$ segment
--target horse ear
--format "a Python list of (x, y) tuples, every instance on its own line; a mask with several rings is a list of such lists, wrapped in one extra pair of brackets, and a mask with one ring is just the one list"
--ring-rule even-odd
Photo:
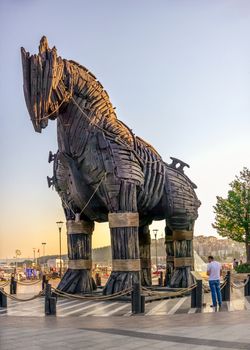
[(48, 50), (49, 48), (48, 41), (46, 37), (47, 36), (43, 36), (40, 41), (39, 49), (39, 53), (42, 54)]

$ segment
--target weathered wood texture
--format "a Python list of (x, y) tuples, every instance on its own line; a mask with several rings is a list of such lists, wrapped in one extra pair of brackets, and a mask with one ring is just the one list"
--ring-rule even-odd
[[(111, 237), (112, 259), (114, 263), (117, 260), (124, 260), (124, 270), (118, 271), (112, 271), (109, 279), (104, 289), (104, 294), (111, 294), (131, 287), (133, 282), (138, 282), (140, 278), (140, 272), (138, 267), (138, 271), (127, 271), (126, 266), (126, 261), (135, 260), (135, 267), (139, 258), (140, 260), (138, 231), (138, 227), (134, 226), (129, 227), (123, 227), (111, 228)], [(120, 193), (117, 210), (119, 212), (132, 212), (137, 213), (136, 189), (136, 185), (127, 181), (122, 180)]]
[[(193, 242), (191, 238), (193, 235), (192, 231), (188, 231), (184, 230), (173, 231), (167, 228), (165, 237), (166, 241), (166, 253), (167, 257), (166, 262), (166, 282), (167, 286), (175, 287), (177, 288), (189, 286), (194, 281), (189, 271), (193, 270)], [(186, 236), (188, 239), (184, 239)], [(175, 238), (179, 238), (178, 240)]]
[[(194, 190), (195, 186), (184, 173), (183, 168), (188, 165), (173, 157), (170, 165), (166, 164), (154, 148), (142, 139), (134, 135), (126, 125), (118, 119), (107, 93), (95, 76), (84, 67), (73, 61), (68, 61), (58, 56), (55, 48), (50, 49), (44, 36), (40, 42), (39, 55), (31, 55), (22, 48), (22, 57), (24, 84), (24, 93), (27, 106), (35, 131), (39, 132), (48, 125), (48, 120), (57, 118), (58, 152), (54, 158), (54, 176), (48, 179), (49, 185), (54, 185), (61, 198), (67, 220), (74, 220), (79, 213), (81, 220), (107, 222), (109, 213), (124, 212), (134, 212), (139, 213), (141, 227), (149, 225), (155, 220), (165, 219), (168, 227), (172, 230), (192, 230), (197, 216), (197, 210), (200, 204)], [(140, 244), (139, 254), (138, 227), (130, 227), (128, 222), (125, 228), (111, 228), (111, 235), (113, 256), (119, 259), (148, 259), (149, 244)], [(117, 291), (131, 284), (130, 274), (139, 279), (139, 274), (114, 271), (105, 289), (106, 294)], [(183, 278), (177, 280), (180, 286), (188, 282), (189, 267), (184, 267)], [(149, 269), (142, 267), (142, 279), (145, 284), (150, 283)], [(72, 274), (67, 285), (74, 282)], [(180, 249), (189, 250), (184, 244)], [(129, 185), (133, 189), (128, 191)]]
[(67, 270), (57, 288), (65, 292), (72, 293), (80, 293), (80, 294), (92, 292), (96, 287), (95, 283), (92, 277), (92, 233), (79, 233), (79, 228), (83, 228), (85, 226), (87, 231), (89, 231), (89, 226), (85, 225), (81, 224), (81, 222), (77, 222), (75, 226), (71, 225), (67, 225), (68, 227), (67, 241), (68, 245), (68, 249), (69, 267)]
[(140, 251), (141, 267), (141, 284), (144, 286), (151, 286), (152, 282), (151, 271), (151, 248), (150, 250), (151, 240), (150, 233), (148, 225), (144, 226), (139, 227), (139, 247)]

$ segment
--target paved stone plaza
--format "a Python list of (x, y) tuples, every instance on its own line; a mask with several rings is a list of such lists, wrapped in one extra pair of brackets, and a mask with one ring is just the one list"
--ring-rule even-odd
[(0, 321), (0, 350), (25, 349), (31, 350), (56, 349), (101, 349), (203, 349), (250, 349), (250, 311), (240, 311), (242, 312), (187, 314), (164, 316), (150, 316), (112, 317), (68, 317), (62, 318), (50, 316), (46, 317), (31, 317), (1, 316)]
[[(44, 316), (44, 298), (40, 298), (27, 302), (19, 302), (8, 299), (8, 309), (0, 308), (0, 350), (23, 349), (32, 350), (55, 349), (170, 349), (250, 349), (250, 301), (249, 297), (244, 298), (241, 290), (234, 290), (231, 302), (224, 302), (221, 312), (215, 312), (210, 306), (210, 294), (206, 293), (206, 305), (203, 310), (195, 309), (190, 307), (190, 297), (161, 300), (146, 304), (145, 316), (131, 316), (131, 305), (122, 301), (102, 302), (71, 300), (59, 298), (57, 304), (57, 316)], [(25, 298), (37, 293), (41, 288), (40, 284), (30, 287), (19, 287), (18, 298)]]

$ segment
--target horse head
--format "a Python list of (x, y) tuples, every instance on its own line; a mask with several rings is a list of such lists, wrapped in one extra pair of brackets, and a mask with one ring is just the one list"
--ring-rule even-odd
[(35, 131), (40, 133), (42, 129), (46, 127), (48, 123), (48, 119), (54, 120), (59, 113), (59, 111), (63, 104), (69, 100), (73, 86), (70, 72), (71, 66), (68, 62), (57, 55), (57, 51), (55, 47), (50, 50), (47, 39), (44, 35), (40, 42), (38, 54), (30, 55), (22, 46), (21, 51), (23, 71), (23, 86), (26, 103)]

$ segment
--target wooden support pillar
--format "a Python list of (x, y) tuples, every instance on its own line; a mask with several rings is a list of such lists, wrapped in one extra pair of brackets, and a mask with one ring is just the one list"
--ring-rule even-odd
[(94, 224), (95, 223), (81, 220), (77, 221), (68, 220), (67, 223), (68, 256), (69, 259), (68, 268), (61, 281), (58, 286), (58, 289), (62, 290), (62, 291), (74, 294), (77, 293), (88, 293), (93, 291), (96, 287), (95, 283), (92, 277), (92, 233), (94, 228)]
[(108, 280), (103, 292), (105, 295), (114, 293), (132, 287), (132, 279), (134, 283), (140, 283), (140, 272), (141, 268), (140, 263), (139, 242), (138, 235), (139, 217), (138, 213), (132, 212), (125, 212), (121, 213), (109, 213), (109, 223), (111, 234), (112, 260), (112, 271), (109, 280)]
[(144, 286), (150, 286), (152, 285), (151, 266), (151, 252), (150, 248), (151, 244), (151, 240), (150, 233), (148, 225), (146, 226), (139, 227), (139, 247), (140, 251), (141, 271), (141, 284)]
[(174, 261), (174, 271), (171, 277), (171, 287), (178, 288), (185, 288), (193, 284), (193, 280), (191, 272), (194, 268), (193, 251), (193, 231), (181, 230), (177, 230), (173, 232), (173, 239)]
[(174, 245), (173, 240), (172, 231), (167, 228), (166, 227), (165, 234), (166, 253), (166, 274), (165, 285), (169, 287), (171, 283), (171, 279), (174, 271)]

